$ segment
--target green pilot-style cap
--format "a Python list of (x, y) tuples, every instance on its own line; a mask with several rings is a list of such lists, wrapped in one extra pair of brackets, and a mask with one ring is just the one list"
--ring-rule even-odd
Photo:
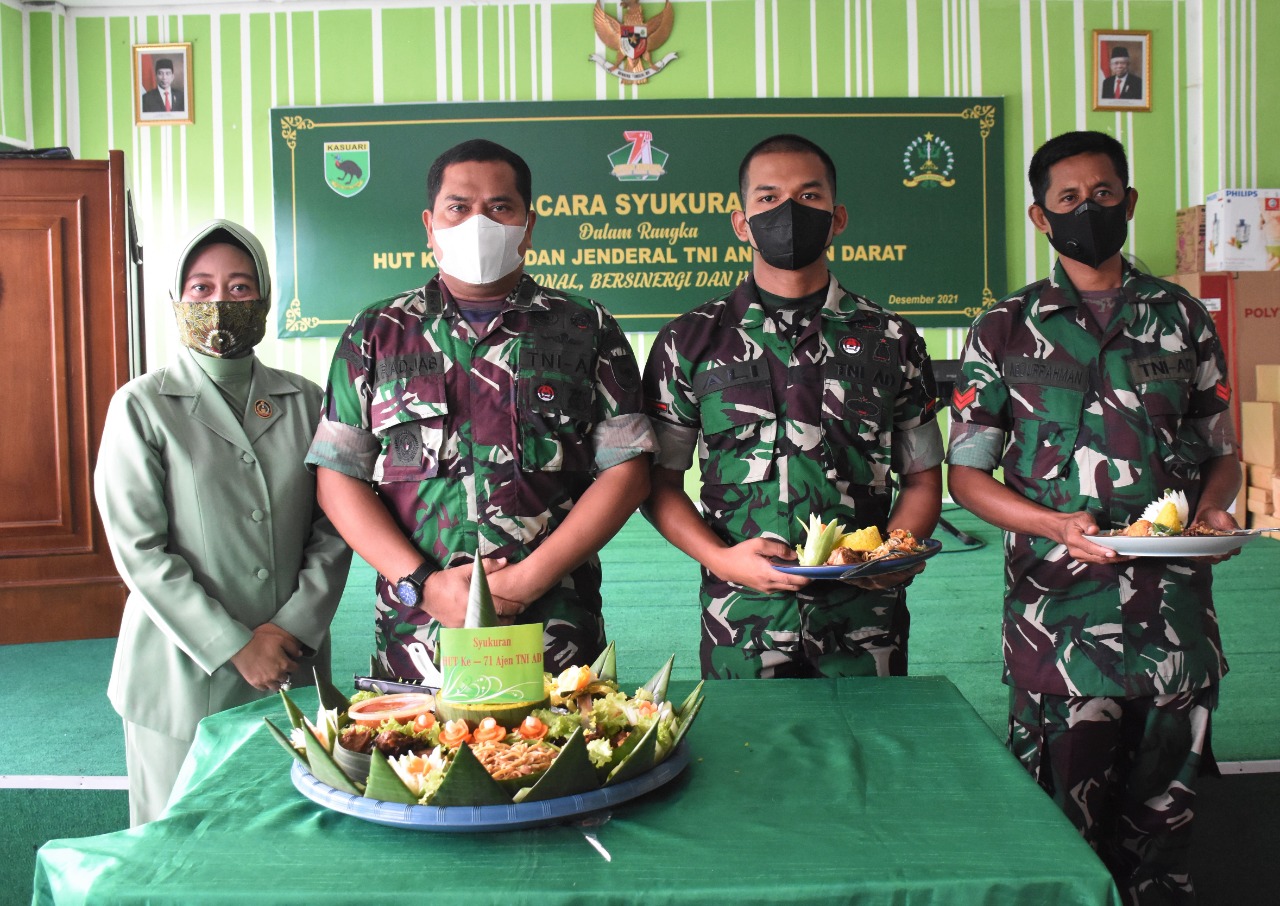
[(175, 303), (182, 299), (183, 284), (188, 262), (198, 250), (210, 244), (224, 242), (240, 247), (250, 255), (256, 267), (260, 296), (263, 300), (270, 300), (271, 282), (269, 263), (264, 248), (255, 235), (242, 225), (226, 219), (215, 219), (207, 222), (196, 228), (178, 255), (171, 292), (171, 301)]

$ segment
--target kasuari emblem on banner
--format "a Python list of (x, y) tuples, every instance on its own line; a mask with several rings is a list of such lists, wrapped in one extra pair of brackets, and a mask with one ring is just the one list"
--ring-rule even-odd
[(670, 0), (666, 0), (663, 9), (655, 16), (645, 21), (640, 0), (621, 0), (618, 4), (622, 19), (616, 19), (606, 13), (597, 0), (594, 11), (595, 30), (602, 43), (617, 55), (612, 65), (601, 54), (593, 54), (588, 58), (610, 74), (627, 83), (643, 84), (678, 57), (673, 51), (654, 63), (652, 56), (667, 40), (672, 30), (674, 13)]

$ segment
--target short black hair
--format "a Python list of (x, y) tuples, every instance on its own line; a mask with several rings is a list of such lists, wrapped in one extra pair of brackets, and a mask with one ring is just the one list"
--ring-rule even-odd
[(514, 152), (494, 142), (483, 139), (471, 139), (456, 145), (439, 155), (432, 164), (427, 175), (427, 209), (432, 211), (443, 180), (445, 169), (452, 164), (467, 162), (484, 162), (499, 161), (507, 164), (514, 170), (516, 187), (528, 211), (532, 206), (531, 171), (524, 159)]
[(766, 153), (811, 153), (818, 157), (823, 164), (834, 200), (837, 191), (836, 170), (832, 159), (822, 148), (812, 141), (802, 136), (794, 134), (778, 134), (762, 140), (750, 149), (743, 158), (739, 170), (739, 184), (740, 198), (744, 200), (748, 194), (748, 169), (754, 158)]
[(153, 69), (156, 72), (162, 69), (175, 70), (171, 59), (165, 58), (160, 58), (155, 61)]
[(1124, 187), (1128, 189), (1129, 173), (1126, 153), (1121, 143), (1111, 136), (1097, 131), (1075, 131), (1059, 135), (1043, 144), (1033, 155), (1028, 170), (1028, 178), (1035, 203), (1043, 207), (1050, 182), (1050, 170), (1053, 165), (1065, 159), (1079, 155), (1094, 153), (1108, 155)]

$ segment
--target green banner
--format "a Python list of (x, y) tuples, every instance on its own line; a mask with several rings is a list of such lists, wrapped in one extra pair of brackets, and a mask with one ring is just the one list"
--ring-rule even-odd
[(728, 291), (750, 271), (751, 252), (731, 231), (729, 213), (741, 208), (736, 171), (745, 152), (759, 140), (782, 131), (800, 133), (829, 151), (838, 169), (838, 199), (850, 209), (849, 225), (827, 254), (843, 285), (907, 316), (919, 327), (963, 327), (1002, 294), (1005, 269), (1001, 98), (915, 98), (911, 99), (764, 99), (335, 106), (273, 109), (273, 168), (280, 337), (337, 336), (356, 311), (370, 303), (425, 283), (436, 270), (422, 223), (427, 168), (438, 153), (467, 138), (488, 137), (526, 158), (533, 172), (534, 246), (526, 256), (526, 270), (541, 283), (598, 299), (628, 331), (651, 331), (691, 308)]

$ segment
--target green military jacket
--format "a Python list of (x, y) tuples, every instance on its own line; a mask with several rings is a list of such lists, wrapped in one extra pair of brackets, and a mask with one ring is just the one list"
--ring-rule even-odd
[(141, 376), (117, 391), (110, 404), (95, 472), (95, 497), (117, 567), (129, 590), (107, 694), (125, 720), (177, 738), (191, 739), (201, 717), (262, 697), (228, 660), (249, 642), (253, 628), (272, 621), (315, 652), (299, 669), (299, 679), (309, 676), (313, 665), (329, 673), (329, 626), (346, 582), (351, 552), (315, 502), (314, 477), (303, 463), (320, 411), (321, 389), (304, 378), (254, 362), (247, 411), (238, 417), (185, 347), (170, 367)]
[[(1090, 512), (1103, 530), (1126, 526), (1166, 489), (1184, 491), (1194, 512), (1199, 495), (1200, 467), (1207, 459), (1235, 452), (1228, 410), (1230, 395), (1222, 347), (1203, 305), (1178, 287), (1125, 266), (1120, 307), (1106, 329), (1097, 325), (1059, 263), (1051, 278), (1023, 288), (977, 319), (967, 339), (952, 402), (952, 433), (947, 462), (991, 471), (1002, 466), (1004, 483), (1032, 501), (1061, 512)], [(1212, 601), (1210, 566), (1197, 559), (1139, 559), (1116, 565), (1083, 564), (1067, 556), (1065, 548), (1045, 538), (1006, 532), (1006, 578), (1003, 628), (1006, 682), (1023, 689), (1050, 694), (1131, 697), (1198, 689), (1216, 682), (1227, 671)]]
[[(656, 336), (644, 374), (646, 404), (662, 447), (657, 464), (679, 471), (689, 468), (696, 442), (702, 478), (700, 508), (709, 527), (730, 545), (761, 536), (794, 546), (802, 541), (810, 514), (841, 522), (850, 529), (874, 525), (885, 531), (895, 485), (892, 473), (933, 468), (943, 459), (931, 366), (921, 337), (908, 321), (843, 288), (832, 276), (824, 303), (812, 318), (790, 329), (791, 312), (767, 313), (750, 278), (731, 293), (673, 320)], [(904, 606), (900, 589), (874, 593), (834, 581), (815, 583), (796, 594), (763, 594), (731, 584), (703, 569), (703, 638), (750, 649), (792, 650), (803, 644), (820, 652), (856, 646), (860, 640), (889, 632), (896, 608)], [(823, 609), (824, 638), (804, 639), (817, 629), (807, 615)]]

